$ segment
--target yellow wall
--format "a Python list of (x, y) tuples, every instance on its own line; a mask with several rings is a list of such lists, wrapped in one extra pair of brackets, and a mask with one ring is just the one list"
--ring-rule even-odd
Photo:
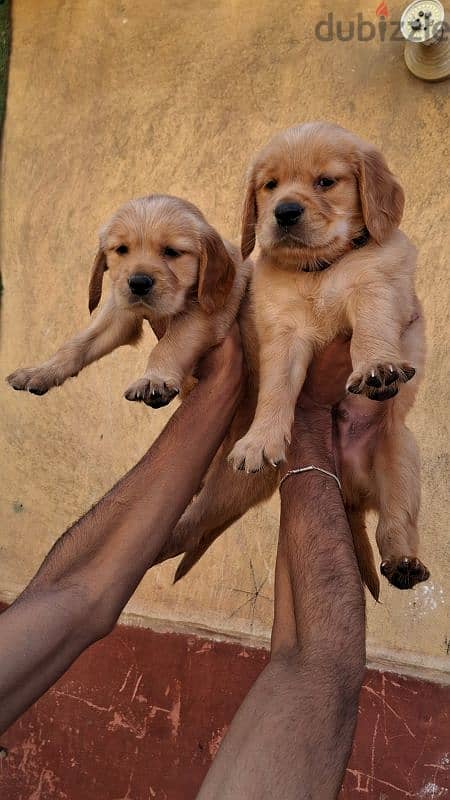
[[(449, 244), (445, 144), (448, 134), (448, 84), (425, 85), (408, 75), (401, 42), (316, 42), (313, 27), (327, 12), (324, 4), (241, 0), (173, 2), (154, 0), (95, 0), (61, 3), (56, 0), (15, 0), (13, 42), (2, 174), (3, 295), (2, 300), (2, 374), (22, 365), (38, 363), (87, 319), (87, 281), (99, 225), (122, 200), (154, 191), (166, 191), (191, 198), (228, 237), (237, 237), (244, 171), (253, 152), (276, 130), (299, 121), (318, 119), (334, 120), (380, 145), (406, 188), (407, 206), (403, 227), (421, 249), (417, 288), (425, 306), (429, 343), (427, 376), (410, 422), (420, 441), (423, 460), (422, 554), (433, 575), (429, 583), (403, 594), (382, 583), (382, 605), (369, 601), (369, 656), (413, 668), (448, 669), (450, 561), (445, 492), (448, 359), (445, 349), (448, 320), (446, 277)], [(153, 411), (122, 400), (122, 390), (142, 371), (151, 336), (137, 350), (123, 349), (44, 398), (15, 394), (2, 384), (0, 392), (4, 479), (1, 495), (0, 598), (13, 599), (33, 573), (57, 536), (139, 458), (167, 419), (170, 411)], [(265, 598), (236, 612), (244, 596), (235, 589), (253, 590), (252, 568), (258, 584), (267, 578), (262, 594), (271, 599), (278, 512), (276, 500), (252, 512), (219, 541), (187, 580), (172, 588), (173, 563), (147, 576), (126, 610), (145, 624), (203, 629), (256, 641), (268, 641), (272, 603)], [(355, 4), (347, 0), (332, 4), (335, 20), (353, 18)], [(365, 18), (374, 20), (375, 2), (365, 4)], [(392, 17), (398, 18), (399, 7), (389, 6)]]

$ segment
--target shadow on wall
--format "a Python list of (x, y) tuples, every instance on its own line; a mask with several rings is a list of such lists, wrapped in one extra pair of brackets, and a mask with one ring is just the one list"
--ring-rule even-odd
[[(11, 26), (10, 17), (10, 7), (9, 0), (0, 0), (0, 144), (2, 140), (3, 124), (5, 113), (8, 82), (8, 73), (9, 51)], [(0, 297), (3, 289), (3, 286), (0, 272)]]

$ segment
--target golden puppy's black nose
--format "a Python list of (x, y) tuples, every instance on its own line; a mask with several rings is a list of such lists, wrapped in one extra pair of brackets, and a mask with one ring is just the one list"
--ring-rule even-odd
[(144, 296), (148, 294), (152, 288), (154, 281), (150, 276), (143, 274), (133, 274), (128, 279), (128, 284), (131, 291), (134, 295), (140, 296)]
[(288, 227), (297, 223), (304, 211), (304, 207), (295, 202), (285, 202), (277, 205), (274, 212), (278, 225), (282, 227)]

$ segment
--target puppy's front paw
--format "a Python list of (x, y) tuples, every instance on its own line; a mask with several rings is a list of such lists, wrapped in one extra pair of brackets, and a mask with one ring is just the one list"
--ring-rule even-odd
[(127, 400), (134, 401), (141, 401), (155, 409), (163, 407), (169, 404), (174, 397), (179, 393), (179, 387), (170, 381), (165, 381), (161, 377), (154, 375), (146, 375), (134, 382), (126, 391), (124, 395)]
[(19, 369), (9, 375), (6, 380), (11, 387), (18, 391), (27, 391), (36, 395), (43, 395), (52, 387), (59, 385), (58, 377), (54, 371), (50, 371), (45, 367), (37, 367), (33, 368), (27, 368)]
[(395, 558), (383, 561), (380, 568), (381, 572), (388, 580), (393, 585), (399, 589), (411, 589), (418, 583), (425, 581), (430, 577), (430, 573), (426, 566), (416, 557), (404, 556), (396, 559)]
[(350, 376), (347, 382), (347, 391), (353, 394), (360, 394), (374, 400), (381, 401), (389, 399), (393, 397), (398, 393), (400, 385), (407, 382), (413, 378), (415, 374), (415, 368), (407, 363), (398, 364), (394, 363), (390, 363), (386, 364), (378, 363), (363, 368), (362, 370), (353, 372)]
[(266, 464), (276, 467), (285, 459), (286, 439), (282, 434), (279, 438), (274, 436), (265, 439), (249, 433), (237, 442), (228, 457), (229, 463), (237, 470), (244, 471), (248, 473), (256, 473), (263, 469)]

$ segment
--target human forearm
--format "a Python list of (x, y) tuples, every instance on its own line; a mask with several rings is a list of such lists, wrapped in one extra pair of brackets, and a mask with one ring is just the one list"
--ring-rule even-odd
[[(316, 471), (288, 477), (281, 488), (280, 548), (285, 555), (295, 613), (297, 644), (305, 654), (328, 651), (335, 654), (337, 660), (349, 658), (364, 663), (364, 639), (365, 621), (363, 592), (351, 536), (339, 488), (332, 478)], [(333, 429), (331, 413), (327, 410), (315, 409), (298, 411), (285, 471), (299, 467), (313, 465), (337, 473), (333, 452)]]
[[(199, 800), (231, 800), (238, 797), (254, 800), (277, 797), (287, 800), (335, 800), (350, 751), (364, 664), (364, 600), (349, 528), (338, 487), (334, 479), (315, 472), (288, 477), (281, 488), (281, 521), (275, 590), (275, 626), (271, 661), (260, 676), (237, 713), (199, 795)], [(335, 473), (331, 410), (302, 410), (297, 412), (286, 470), (313, 464)]]
[(357, 712), (357, 693), (344, 691), (332, 672), (323, 664), (302, 662), (294, 655), (285, 654), (271, 660), (260, 675), (237, 712), (200, 790), (197, 800), (272, 800), (277, 797), (286, 800), (336, 800), (351, 748), (352, 738)]
[[(290, 759), (296, 763), (298, 783), (286, 797), (305, 797), (319, 800), (331, 800), (336, 797), (350, 752), (365, 664), (365, 626), (364, 597), (351, 535), (339, 488), (334, 478), (317, 471), (288, 476), (281, 489), (281, 519), (275, 595), (276, 610), (272, 646), (273, 665), (279, 663), (286, 674), (286, 687), (291, 693), (292, 713), (297, 714), (299, 733), (295, 744), (287, 744), (285, 758), (286, 767)], [(298, 410), (286, 470), (313, 465), (337, 474), (333, 451), (334, 430), (330, 410), (311, 408)]]
[(75, 574), (89, 586), (91, 576), (97, 593), (104, 592), (119, 576), (121, 585), (132, 591), (132, 583), (140, 580), (159, 552), (168, 534), (195, 492), (229, 424), (237, 400), (238, 388), (236, 382), (224, 387), (221, 382), (207, 380), (199, 384), (173, 416), (160, 436), (136, 466), (82, 518), (61, 537), (47, 557), (30, 588), (74, 578)]
[(35, 593), (28, 590), (8, 609), (0, 616), (1, 659), (0, 664), (0, 734), (19, 716), (53, 684), (83, 650), (107, 632), (101, 621), (96, 619), (96, 605), (92, 601), (91, 593), (80, 587), (64, 583), (58, 586), (43, 586)]
[[(120, 612), (148, 568), (153, 562), (174, 525), (196, 490), (230, 422), (239, 393), (240, 370), (227, 369), (226, 364), (217, 376), (203, 379), (175, 414), (164, 431), (148, 453), (98, 504), (60, 538), (44, 562), (36, 576), (15, 603), (0, 618), (0, 638), (2, 646), (0, 665), (0, 730), (4, 729), (32, 702), (49, 687), (87, 646), (110, 630)], [(226, 357), (230, 360), (233, 354), (228, 350)]]

